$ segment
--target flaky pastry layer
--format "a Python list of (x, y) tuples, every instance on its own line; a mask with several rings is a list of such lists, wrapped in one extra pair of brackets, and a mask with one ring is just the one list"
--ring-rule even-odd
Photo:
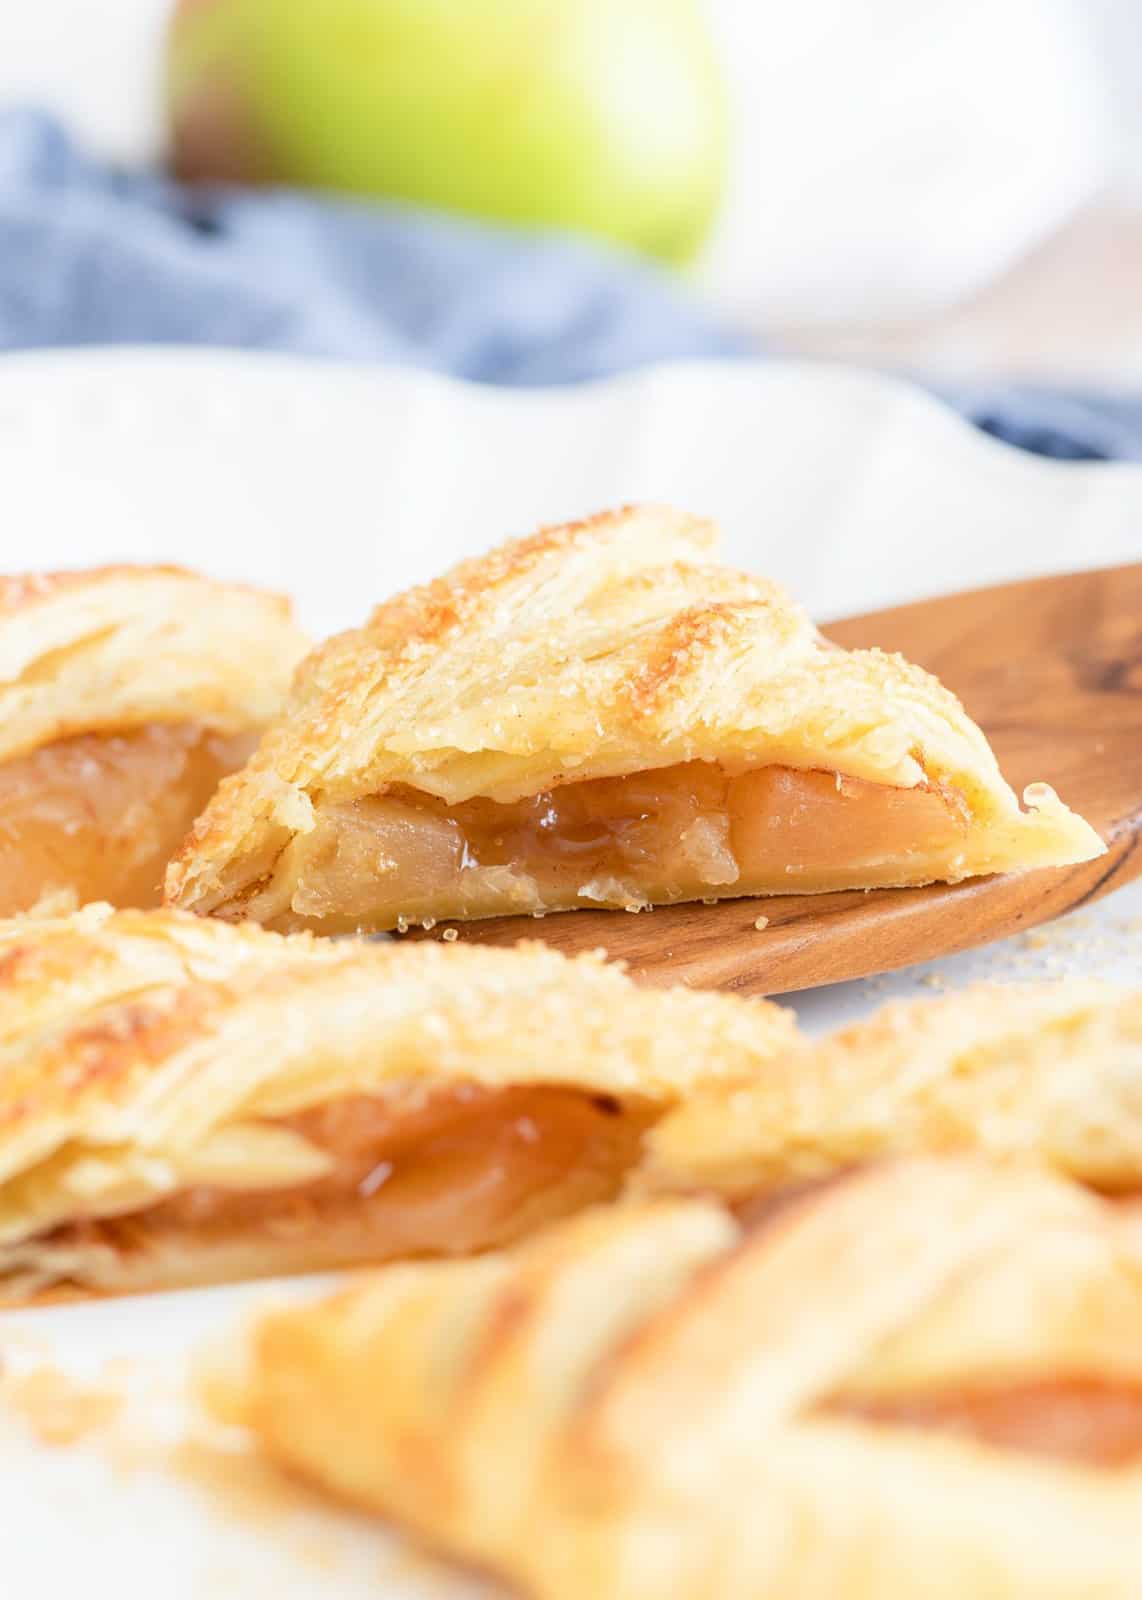
[(293, 620), (288, 600), (256, 589), (218, 582), (174, 567), (124, 566), (0, 579), (0, 761), (6, 761), (75, 735), (132, 730), (151, 723), (187, 722), (226, 736), (264, 725), (281, 711), (293, 670), (307, 648), (307, 640)]
[[(168, 912), (119, 912), (92, 906), (70, 917), (19, 918), (0, 925), (0, 1297), (60, 1280), (109, 1289), (140, 1288), (437, 1249), (478, 1249), (567, 1210), (612, 1195), (636, 1158), (643, 1128), (698, 1083), (765, 1063), (794, 1043), (793, 1018), (774, 1006), (682, 991), (646, 991), (595, 957), (569, 961), (538, 945), (502, 951), (287, 937)], [(479, 1207), (509, 1179), (505, 1199), (480, 1232)]]
[(492, 1569), (540, 1600), (836, 1600), (956, 1600), (985, 1591), (992, 1600), (1129, 1600), (1142, 1581), (1142, 1258), (1116, 1210), (1081, 1189), (1038, 1170), (1006, 1170), (963, 1159), (894, 1163), (834, 1185), (746, 1230), (706, 1201), (665, 1200), (581, 1215), (502, 1257), (388, 1269), (319, 1304), (277, 1312), (260, 1324), (228, 1385), (228, 1414), (247, 1423), (276, 1459), (354, 1503), (404, 1523), (445, 1552)]
[[(920, 880), (1085, 860), (1104, 848), (1092, 829), (1041, 784), (1028, 791), (1026, 812), (1001, 775), (987, 741), (950, 692), (899, 655), (832, 648), (780, 587), (715, 563), (711, 523), (652, 506), (609, 513), (505, 545), (379, 607), (364, 627), (327, 641), (301, 667), (289, 706), (245, 769), (223, 785), (168, 873), (167, 899), (185, 908), (293, 925), (296, 842), (316, 833), (341, 809), (381, 799), (397, 788), (454, 806), (479, 798), (505, 804), (573, 784), (708, 762), (731, 776), (763, 767), (833, 774), (885, 787), (946, 786), (969, 813), (963, 845)], [(485, 915), (506, 909), (499, 885), (485, 897), (439, 914)], [(885, 871), (856, 883), (894, 881)], [(710, 893), (735, 892), (716, 880)]]
[(1088, 979), (1036, 984), (983, 986), (946, 997), (894, 1004), (782, 1061), (748, 1083), (699, 1090), (653, 1129), (635, 1185), (645, 1191), (708, 1192), (735, 1201), (891, 1155), (976, 1151), (994, 1159), (1035, 1159), (1103, 1191), (1142, 1193), (1142, 992)]

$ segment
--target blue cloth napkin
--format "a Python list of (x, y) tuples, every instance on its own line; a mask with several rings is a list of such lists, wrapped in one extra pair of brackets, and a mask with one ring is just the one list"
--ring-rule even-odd
[[(0, 111), (0, 351), (85, 344), (180, 343), (254, 348), (421, 366), (479, 381), (511, 385), (554, 384), (593, 378), (668, 359), (757, 357), (757, 347), (706, 310), (680, 283), (626, 256), (560, 236), (504, 230), (396, 206), (369, 206), (284, 192), (186, 189), (150, 174), (116, 171), (87, 157), (54, 120), (35, 110)], [(965, 414), (1002, 439), (1039, 453), (1069, 459), (1142, 459), (1142, 403), (1020, 389), (946, 393)]]

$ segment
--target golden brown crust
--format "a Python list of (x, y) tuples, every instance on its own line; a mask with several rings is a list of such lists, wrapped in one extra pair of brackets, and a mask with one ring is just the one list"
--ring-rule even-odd
[[(70, 917), (16, 919), (0, 925), (0, 1274), (51, 1277), (86, 1247), (107, 1281), (107, 1238), (49, 1237), (50, 1231), (102, 1217), (130, 1217), (167, 1204), (155, 1223), (185, 1279), (202, 1207), (170, 1216), (170, 1201), (203, 1185), (230, 1193), (296, 1190), (336, 1169), (330, 1147), (312, 1136), (304, 1114), (370, 1096), (396, 1127), (420, 1115), (433, 1092), (567, 1087), (614, 1105), (636, 1130), (708, 1077), (757, 1068), (794, 1043), (793, 1018), (774, 1006), (683, 991), (643, 991), (598, 957), (569, 961), (535, 944), (508, 951), (288, 937), (169, 912), (119, 912), (92, 906)], [(345, 1256), (333, 1222), (315, 1224), (277, 1261), (322, 1263)], [(586, 1125), (566, 1158), (571, 1162), (603, 1138), (607, 1156), (628, 1168), (637, 1151)], [(173, 1268), (137, 1254), (110, 1286), (144, 1287)], [(240, 1215), (227, 1221), (226, 1251), (252, 1255)], [(569, 1173), (566, 1201), (613, 1192), (613, 1179), (601, 1189)], [(221, 1256), (219, 1239), (201, 1228), (201, 1257)], [(246, 1218), (263, 1249), (273, 1218)], [(440, 1153), (440, 1182), (447, 1188), (448, 1145)], [(515, 1208), (526, 1222), (526, 1193)], [(538, 1131), (521, 1128), (524, 1146)]]
[[(919, 1592), (945, 1600), (981, 1591), (1000, 1600), (1134, 1597), (1142, 1577), (1142, 1437), (1115, 1436), (1115, 1467), (1092, 1445), (1067, 1452), (1017, 1424), (998, 1439), (968, 1416), (956, 1432), (930, 1406), (983, 1385), (1000, 1394), (1137, 1395), (1142, 1384), (1142, 1260), (1113, 1207), (1056, 1178), (962, 1160), (905, 1162), (861, 1175), (785, 1212), (768, 1228), (736, 1232), (722, 1211), (701, 1201), (661, 1201), (577, 1217), (504, 1258), (399, 1268), (362, 1280), (329, 1301), (272, 1314), (254, 1332), (239, 1412), (277, 1459), (358, 1504), (401, 1520), (450, 1553), (489, 1567), (543, 1600), (701, 1600), (799, 1600), (843, 1594), (847, 1600), (909, 1600)], [(1081, 1426), (1102, 1427), (1093, 1401)], [(894, 1396), (923, 1402), (892, 1414)]]
[[(192, 570), (176, 564), (139, 564), (120, 563), (95, 567), (42, 572), (29, 572), (0, 577), (0, 615), (48, 603), (70, 590), (124, 579), (129, 581), (141, 576), (157, 575), (203, 582), (203, 578)], [(287, 618), (291, 612), (290, 602), (283, 596), (268, 595), (282, 616)], [(226, 585), (253, 594), (267, 594), (251, 585)]]
[(270, 882), (290, 840), (311, 831), (324, 809), (406, 786), (454, 805), (478, 795), (506, 803), (559, 785), (704, 761), (739, 771), (766, 764), (833, 772), (883, 785), (946, 784), (966, 801), (972, 824), (948, 875), (1085, 859), (1103, 848), (1091, 829), (1047, 793), (1025, 813), (1001, 775), (986, 740), (952, 694), (912, 663), (877, 651), (843, 651), (827, 645), (803, 611), (775, 584), (713, 563), (713, 525), (663, 508), (643, 507), (608, 513), (506, 545), (378, 608), (364, 627), (327, 641), (303, 664), (288, 709), (244, 771), (225, 783), (168, 872), (168, 901), (204, 913), (268, 915), (250, 897)]
[(1142, 993), (1089, 979), (1052, 983), (981, 987), (936, 999), (894, 1004), (784, 1060), (750, 1083), (697, 1092), (653, 1129), (636, 1186), (644, 1191), (709, 1192), (735, 1201), (893, 1155), (977, 1151), (992, 1158), (1037, 1160), (1103, 1191), (1142, 1192)]
[(134, 729), (149, 723), (194, 722), (205, 729), (228, 734), (263, 725), (280, 711), (293, 670), (307, 646), (285, 598), (248, 587), (221, 583), (175, 567), (116, 566), (90, 570), (26, 575), (0, 580), (0, 760), (10, 760), (52, 742), (85, 733)]

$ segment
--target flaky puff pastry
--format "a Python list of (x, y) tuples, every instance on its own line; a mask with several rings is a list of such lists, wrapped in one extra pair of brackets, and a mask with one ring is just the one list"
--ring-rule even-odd
[(744, 1229), (707, 1201), (666, 1200), (587, 1214), (558, 1226), (504, 1258), (393, 1269), (368, 1277), (323, 1303), (276, 1312), (254, 1329), (245, 1365), (213, 1389), (279, 1461), (357, 1504), (396, 1520), (448, 1553), (492, 1569), (540, 1600), (959, 1600), (984, 1593), (992, 1600), (1133, 1600), (1142, 1590), (1142, 1255), (1110, 1204), (1040, 1171), (1002, 1170), (964, 1158), (893, 1163), (831, 1186)]
[(502, 951), (289, 938), (170, 912), (119, 912), (92, 906), (70, 917), (26, 917), (0, 925), (0, 1299), (19, 1299), (55, 1284), (123, 1291), (434, 1252), (457, 1253), (499, 1244), (550, 1218), (614, 1195), (637, 1156), (642, 1133), (666, 1107), (710, 1077), (763, 1064), (794, 1043), (792, 1016), (774, 1006), (681, 991), (640, 991), (616, 968), (594, 958), (569, 961), (538, 945)]
[(70, 894), (75, 902), (104, 897), (126, 905), (157, 905), (165, 863), (221, 778), (246, 761), (263, 726), (281, 710), (292, 671), (308, 646), (284, 598), (167, 567), (123, 567), (0, 579), (0, 915), (28, 909), (46, 896)]
[(236, 733), (268, 722), (280, 711), (293, 670), (307, 646), (286, 599), (257, 589), (223, 583), (174, 567), (124, 566), (0, 579), (0, 760), (6, 761), (53, 741), (80, 733), (129, 729), (151, 722), (193, 721), (222, 733)]
[(1104, 848), (1093, 830), (1040, 784), (1028, 791), (1026, 812), (1002, 777), (986, 739), (950, 692), (900, 656), (830, 647), (800, 608), (774, 583), (715, 564), (711, 523), (653, 506), (612, 512), (505, 545), (379, 607), (363, 628), (329, 640), (303, 664), (289, 706), (245, 769), (222, 787), (168, 873), (167, 899), (185, 908), (292, 929), (387, 928), (403, 920), (655, 903), (700, 897), (904, 884), (1088, 859)]
[(993, 1159), (1034, 1159), (1102, 1191), (1142, 1194), (1142, 991), (1089, 980), (1072, 979), (1054, 983), (980, 987), (936, 999), (894, 1004), (828, 1038), (810, 1043), (749, 1083), (699, 1090), (652, 1131), (635, 1185), (641, 1191), (708, 1192), (734, 1202), (891, 1155), (977, 1151)]

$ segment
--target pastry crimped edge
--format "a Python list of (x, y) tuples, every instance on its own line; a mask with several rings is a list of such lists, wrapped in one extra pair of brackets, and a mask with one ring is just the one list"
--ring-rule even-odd
[(506, 544), (378, 607), (363, 628), (328, 639), (301, 666), (289, 705), (245, 768), (225, 781), (167, 872), (167, 902), (237, 916), (254, 886), (268, 880), (291, 837), (310, 830), (321, 804), (355, 800), (403, 784), (452, 805), (478, 795), (509, 802), (557, 785), (705, 760), (733, 770), (765, 765), (818, 769), (894, 787), (947, 783), (963, 798), (971, 815), (961, 874), (1088, 860), (1105, 848), (1094, 831), (1042, 784), (1032, 787), (1025, 812), (1002, 776), (985, 737), (949, 690), (904, 658), (877, 650), (845, 651), (828, 644), (798, 605), (774, 583), (715, 563), (715, 526), (699, 518), (654, 506), (623, 508)]
[[(596, 1095), (657, 1114), (710, 1076), (735, 1074), (795, 1046), (793, 1015), (767, 1003), (692, 992), (639, 990), (617, 967), (593, 956), (570, 960), (537, 943), (500, 950), (286, 936), (169, 911), (129, 912), (93, 905), (69, 917), (17, 917), (0, 925), (0, 1272), (34, 1277), (54, 1229), (89, 1216), (136, 1216), (198, 1184), (274, 1192), (319, 1177), (329, 1169), (329, 1154), (276, 1120), (353, 1095), (376, 1096), (415, 1109), (432, 1090), (458, 1084), (488, 1089), (544, 1085)], [(337, 1257), (317, 1228), (299, 1257), (282, 1255), (292, 1268)], [(202, 1240), (202, 1274), (215, 1273)], [(185, 1247), (193, 1256), (197, 1238), (188, 1226)], [(171, 1267), (185, 1282), (186, 1260)], [(225, 1275), (242, 1275), (242, 1257)]]
[(282, 709), (292, 673), (309, 645), (285, 598), (259, 589), (221, 582), (176, 567), (119, 566), (0, 579), (0, 760), (10, 760), (55, 741), (87, 733), (126, 731), (150, 723), (193, 722), (212, 732), (230, 734), (265, 725)]
[(915, 1600), (960, 1600), (985, 1588), (992, 1600), (1128, 1600), (1142, 1585), (1142, 1467), (1061, 1459), (964, 1433), (872, 1418), (865, 1409), (895, 1395), (959, 1393), (963, 1386), (1067, 1383), (1080, 1377), (1142, 1391), (1142, 1256), (1112, 1205), (1040, 1170), (1004, 1169), (963, 1158), (913, 1160), (870, 1169), (785, 1208), (763, 1228), (743, 1229), (706, 1201), (661, 1199), (575, 1217), (503, 1257), (393, 1268), (364, 1277), (329, 1300), (272, 1313), (236, 1342), (224, 1387), (230, 1418), (243, 1421), (275, 1459), (343, 1498), (405, 1526), (445, 1554), (491, 1569), (539, 1600), (707, 1600)]
[(1142, 989), (1072, 977), (1061, 981), (975, 987), (948, 996), (888, 1004), (870, 1017), (813, 1042), (747, 1083), (700, 1089), (648, 1132), (643, 1164), (631, 1183), (640, 1192), (709, 1192), (735, 1202), (791, 1184), (813, 1181), (862, 1162), (913, 1153), (977, 1152), (995, 1160), (1033, 1159), (1105, 1192), (1142, 1192)]

